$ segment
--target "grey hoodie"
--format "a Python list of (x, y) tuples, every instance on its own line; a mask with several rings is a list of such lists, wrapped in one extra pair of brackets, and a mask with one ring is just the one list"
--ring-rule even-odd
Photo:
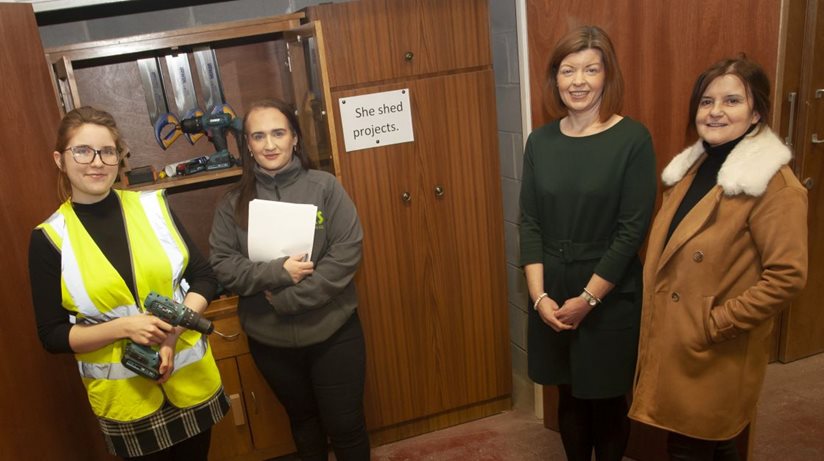
[[(256, 169), (257, 199), (317, 205), (318, 212), (311, 260), (315, 263), (314, 273), (294, 285), (283, 265), (286, 257), (267, 262), (253, 262), (248, 259), (247, 232), (236, 225), (233, 216), (239, 191), (232, 191), (223, 197), (217, 208), (209, 240), (211, 248), (210, 261), (219, 281), (230, 290), (240, 295), (238, 311), (241, 324), (247, 335), (259, 342), (275, 347), (300, 347), (318, 343), (328, 338), (345, 323), (357, 308), (357, 299), (353, 279), (361, 260), (363, 233), (354, 204), (335, 177), (323, 171), (302, 169), (298, 158), (294, 158), (278, 175), (270, 176)], [(273, 295), (271, 304), (266, 298), (263, 292), (268, 289)]]

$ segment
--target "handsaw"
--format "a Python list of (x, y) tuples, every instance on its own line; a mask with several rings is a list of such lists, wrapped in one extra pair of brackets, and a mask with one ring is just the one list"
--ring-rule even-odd
[(198, 48), (193, 52), (197, 69), (198, 75), (201, 85), (202, 94), (206, 102), (205, 106), (207, 113), (213, 113), (222, 112), (227, 113), (235, 117), (235, 113), (229, 105), (225, 103), (216, 54), (213, 48)]
[(153, 127), (156, 140), (165, 151), (182, 133), (179, 127), (179, 120), (175, 115), (169, 112), (159, 60), (155, 57), (136, 60), (144, 92), (149, 115)]
[[(187, 119), (196, 118), (204, 115), (203, 111), (199, 108), (191, 73), (188, 56), (185, 52), (165, 56), (167, 66), (171, 79), (177, 113), (182, 119)], [(188, 141), (193, 144), (199, 140), (205, 134), (201, 133), (184, 133)]]

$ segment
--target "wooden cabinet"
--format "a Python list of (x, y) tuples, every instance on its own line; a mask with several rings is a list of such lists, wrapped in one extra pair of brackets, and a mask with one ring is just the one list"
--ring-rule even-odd
[(210, 344), (219, 369), (226, 393), (232, 405), (229, 413), (213, 430), (209, 459), (216, 461), (229, 460), (255, 460), (266, 459), (295, 452), (288, 417), (283, 408), (256, 367), (249, 352), (247, 339), (240, 326), (236, 311), (236, 297), (220, 299), (212, 303), (207, 311), (207, 316), (213, 320), (215, 329), (229, 338), (214, 334), (210, 337)]
[[(408, 88), (415, 142), (339, 153), (340, 179), (358, 207), (364, 230), (364, 259), (356, 280), (360, 303), (359, 311), (367, 337), (367, 423), (377, 443), (465, 421), (508, 408), (511, 386), (502, 215), (494, 86), (489, 48), (487, 5), (483, 0), (401, 1), (362, 1), (308, 8), (306, 16), (323, 22), (333, 106), (348, 97)], [(337, 132), (342, 133), (341, 120), (336, 120)]]

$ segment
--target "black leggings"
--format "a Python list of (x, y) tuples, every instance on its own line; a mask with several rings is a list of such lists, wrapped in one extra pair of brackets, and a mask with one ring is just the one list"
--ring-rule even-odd
[(694, 438), (673, 432), (669, 432), (667, 442), (667, 448), (671, 461), (738, 461), (739, 457), (735, 438), (729, 440), (715, 441)]
[(339, 330), (326, 340), (318, 344), (296, 348), (278, 348), (267, 346), (249, 338), (250, 352), (257, 366), (287, 412), (298, 455), (303, 461), (326, 461), (328, 452), (327, 435), (332, 444), (337, 460), (342, 461), (369, 461), (370, 450), (363, 409), (363, 397), (365, 377), (365, 346), (363, 334), (356, 312)]
[(180, 460), (203, 461), (207, 461), (209, 451), (211, 436), (211, 428), (194, 436), (180, 442), (164, 450), (142, 456), (127, 458), (122, 458), (131, 461), (175, 461)]
[(559, 385), (558, 415), (561, 438), (568, 461), (590, 461), (594, 449), (597, 461), (621, 461), (628, 442), (630, 424), (627, 415), (628, 408), (625, 396), (602, 399), (580, 399), (573, 396), (569, 385)]

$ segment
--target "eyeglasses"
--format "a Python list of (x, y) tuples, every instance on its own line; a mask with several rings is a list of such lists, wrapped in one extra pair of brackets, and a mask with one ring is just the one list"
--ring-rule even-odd
[(99, 156), (102, 163), (106, 165), (113, 166), (118, 165), (121, 159), (121, 154), (115, 146), (105, 146), (99, 149), (95, 149), (87, 145), (79, 145), (67, 148), (65, 151), (71, 151), (74, 161), (79, 164), (91, 164), (94, 160), (95, 156)]

